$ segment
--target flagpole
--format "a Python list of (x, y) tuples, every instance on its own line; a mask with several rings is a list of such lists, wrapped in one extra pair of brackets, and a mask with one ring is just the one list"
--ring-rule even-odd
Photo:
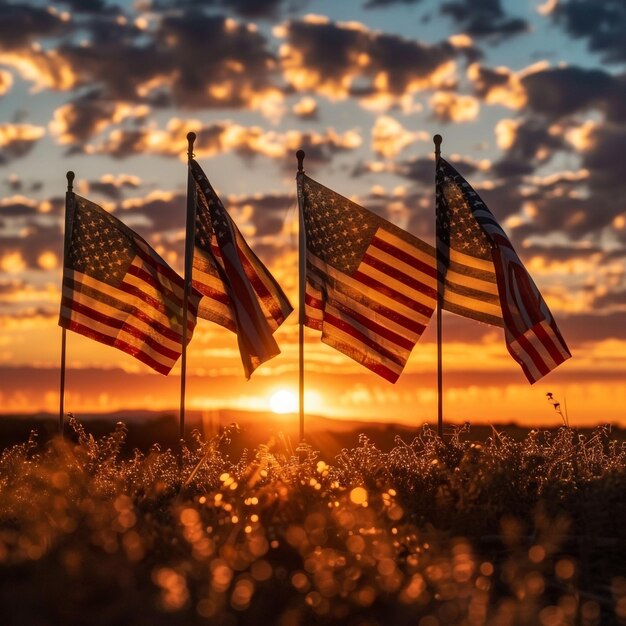
[[(436, 236), (436, 263), (438, 280), (437, 281), (437, 316), (436, 320), (437, 336), (437, 382), (438, 390), (437, 394), (438, 404), (438, 436), (443, 439), (443, 376), (442, 353), (442, 313), (444, 294), (443, 295), (444, 285), (442, 281), (439, 277), (439, 270), (438, 239)], [(442, 141), (442, 136), (437, 134), (432, 138), (435, 145), (435, 169), (437, 170), (441, 154), (440, 149)], [(435, 199), (435, 208), (437, 212), (436, 205), (437, 201)]]
[(190, 132), (187, 134), (188, 148), (188, 175), (187, 198), (186, 228), (185, 245), (184, 274), (183, 317), (181, 364), (180, 409), (179, 439), (184, 441), (185, 413), (186, 373), (187, 365), (187, 346), (188, 312), (189, 295), (191, 291), (192, 283), (193, 256), (194, 248), (196, 211), (195, 202), (195, 187), (190, 168), (190, 163), (193, 156), (193, 147), (196, 137), (196, 133)]
[[(61, 350), (60, 379), (59, 423), (59, 434), (63, 437), (65, 408), (64, 403), (66, 368), (66, 328), (62, 327)], [(69, 236), (69, 208), (74, 199), (73, 186), (73, 182), (76, 174), (72, 171), (66, 172), (67, 186), (65, 208), (64, 235), (63, 268), (66, 266), (67, 245)]]
[(303, 209), (303, 200), (302, 179), (304, 174), (303, 163), (306, 153), (302, 150), (298, 150), (296, 156), (298, 164), (297, 181), (297, 192), (299, 212), (298, 262), (299, 264), (299, 366), (298, 370), (299, 374), (299, 426), (300, 442), (304, 442), (304, 333), (305, 311), (306, 277), (306, 240)]

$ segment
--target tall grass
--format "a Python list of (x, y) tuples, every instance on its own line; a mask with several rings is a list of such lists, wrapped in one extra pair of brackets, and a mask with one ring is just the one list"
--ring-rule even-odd
[(0, 623), (5, 624), (163, 624), (270, 625), (327, 624), (436, 626), (626, 624), (626, 447), (611, 440), (609, 427), (599, 428), (588, 438), (563, 425), (555, 434), (533, 430), (521, 443), (496, 430), (486, 442), (465, 441), (468, 427), (456, 430), (445, 443), (426, 425), (410, 443), (398, 439), (392, 450), (383, 451), (365, 437), (333, 459), (321, 459), (313, 448), (303, 445), (293, 452), (288, 445), (262, 446), (235, 460), (228, 457), (229, 439), (237, 434), (231, 427), (209, 441), (196, 432), (180, 454), (154, 446), (148, 453), (123, 453), (126, 430), (121, 423), (107, 436), (95, 439), (74, 419), (70, 419), (71, 439), (57, 438), (41, 447), (33, 433), (29, 441), (6, 450), (0, 458)]

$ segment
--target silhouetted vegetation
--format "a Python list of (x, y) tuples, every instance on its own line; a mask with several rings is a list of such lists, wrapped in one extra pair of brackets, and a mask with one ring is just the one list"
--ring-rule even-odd
[(400, 439), (386, 452), (365, 436), (334, 458), (323, 458), (308, 444), (293, 450), (285, 439), (232, 456), (231, 439), (238, 436), (232, 426), (207, 441), (196, 430), (180, 453), (175, 449), (126, 450), (126, 427), (119, 423), (112, 432), (96, 437), (71, 418), (66, 439), (53, 437), (43, 446), (33, 433), (27, 442), (7, 447), (0, 457), (0, 620), (2, 624), (134, 624), (296, 625), (302, 624), (394, 625), (398, 626), (626, 624), (626, 445), (613, 440), (607, 426), (584, 435), (564, 426), (554, 432), (532, 430), (521, 441), (494, 430), (481, 444), (468, 439), (467, 427), (455, 429), (444, 443), (425, 425), (411, 442)]

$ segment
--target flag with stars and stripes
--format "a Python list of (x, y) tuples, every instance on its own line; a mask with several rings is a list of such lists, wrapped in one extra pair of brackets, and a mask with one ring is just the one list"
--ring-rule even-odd
[(443, 159), (439, 159), (436, 184), (437, 206), (437, 241), (439, 269), (443, 277), (443, 308), (463, 316), (504, 328), (506, 344), (510, 354), (520, 365), (529, 381), (534, 383), (570, 357), (570, 353), (551, 313), (533, 281), (515, 251), (509, 239), (478, 195), (461, 175)]
[[(183, 307), (184, 282), (147, 243), (144, 239), (99, 206), (75, 194), (68, 215), (59, 326), (116, 348), (135, 357), (161, 374), (167, 375), (182, 353)], [(187, 336), (190, 341), (195, 325), (195, 316), (199, 295), (193, 293), (189, 301), (188, 330)]]
[(323, 341), (392, 383), (398, 379), (415, 344), (421, 336), (436, 306), (437, 290), (435, 251), (433, 247), (387, 221), (302, 174), (301, 184), (302, 206), (306, 236), (306, 263), (305, 325), (321, 331)]
[(195, 184), (196, 213), (192, 284), (202, 295), (198, 312), (199, 317), (213, 321), (236, 333), (246, 378), (261, 364), (281, 352), (272, 334), (285, 320), (292, 310), (290, 303), (278, 284), (264, 265), (249, 247), (235, 224), (228, 214), (200, 166), (192, 158), (189, 165)]

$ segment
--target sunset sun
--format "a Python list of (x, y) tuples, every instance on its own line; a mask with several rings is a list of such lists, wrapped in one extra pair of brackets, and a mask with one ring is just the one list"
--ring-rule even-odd
[(291, 391), (286, 389), (282, 389), (275, 392), (270, 396), (269, 404), (272, 412), (278, 414), (296, 413), (298, 406), (298, 400), (296, 395)]

